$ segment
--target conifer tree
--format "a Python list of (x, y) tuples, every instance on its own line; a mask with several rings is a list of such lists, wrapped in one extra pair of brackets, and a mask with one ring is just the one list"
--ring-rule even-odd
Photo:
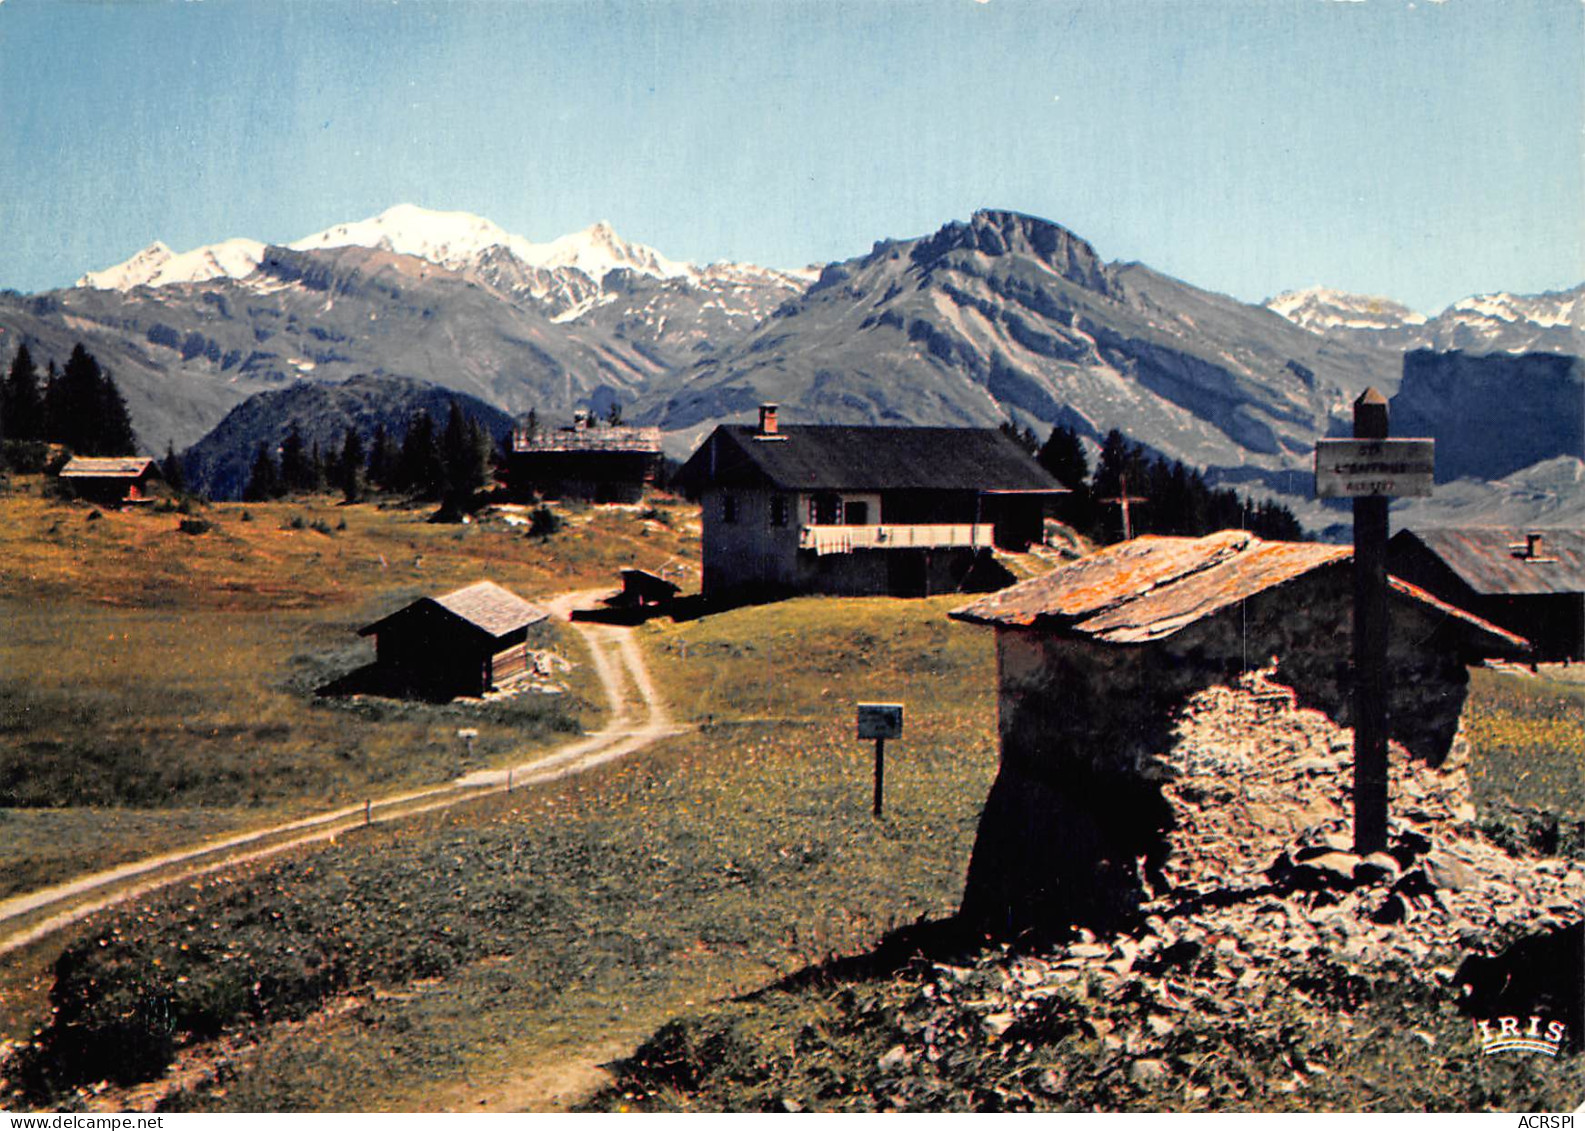
[(0, 386), (0, 435), (7, 439), (22, 440), (39, 440), (43, 438), (44, 422), (43, 396), (39, 384), (36, 366), (25, 343), (19, 346), (5, 381)]
[(377, 424), (370, 447), (368, 462), (368, 482), (380, 490), (394, 489), (394, 478), (399, 457), (398, 447), (382, 423)]
[(173, 442), (168, 441), (167, 452), (161, 464), (161, 472), (167, 484), (173, 492), (183, 493), (186, 487), (184, 470), (181, 462), (174, 450)]
[(248, 482), (243, 493), (243, 501), (266, 501), (280, 497), (283, 492), (279, 468), (273, 455), (266, 444), (261, 442), (258, 446)]
[(336, 463), (336, 486), (341, 490), (344, 500), (349, 503), (359, 502), (363, 498), (365, 479), (365, 456), (361, 438), (354, 427), (348, 426), (345, 432), (342, 448)]
[(433, 419), (426, 409), (418, 409), (411, 419), (399, 455), (395, 486), (398, 490), (407, 491), (425, 499), (438, 499), (445, 488), (445, 475), (440, 446)]
[(50, 382), (45, 394), (45, 437), (66, 446), (76, 453), (91, 456), (112, 456), (134, 454), (135, 440), (124, 400), (109, 374), (101, 370), (96, 360), (78, 342), (61, 374)]
[(299, 426), (295, 421), (282, 443), (279, 473), (280, 486), (285, 493), (308, 493), (314, 490), (315, 472)]

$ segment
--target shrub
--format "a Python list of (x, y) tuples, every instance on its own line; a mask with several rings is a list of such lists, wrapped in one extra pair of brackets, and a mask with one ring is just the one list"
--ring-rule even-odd
[(245, 522), (250, 522), (254, 521), (250, 511), (244, 510), (240, 517), (240, 521)]
[(556, 513), (547, 507), (542, 505), (530, 513), (529, 537), (547, 538), (556, 533), (562, 525), (562, 521)]
[[(316, 532), (329, 536), (333, 535), (334, 531), (328, 522), (323, 519), (316, 519), (308, 524), (308, 528)], [(300, 526), (294, 528), (300, 529)]]
[(193, 517), (181, 519), (178, 526), (180, 532), (191, 535), (201, 535), (207, 533), (213, 527), (207, 519)]

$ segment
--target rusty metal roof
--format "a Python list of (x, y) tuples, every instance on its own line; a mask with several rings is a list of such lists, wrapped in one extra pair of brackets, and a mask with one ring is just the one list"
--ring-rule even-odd
[[(1585, 592), (1585, 530), (1557, 528), (1471, 527), (1401, 531), (1393, 539), (1392, 551), (1402, 551), (1411, 541), (1417, 541), (1479, 595), (1528, 595)], [(1532, 543), (1532, 536), (1539, 536), (1539, 543)]]
[(493, 637), (499, 637), (548, 618), (548, 612), (487, 579), (440, 596), (421, 598), (400, 610), (359, 630), (360, 635), (376, 634), (388, 623), (408, 612), (425, 605), (434, 605)]
[(149, 457), (72, 457), (58, 474), (63, 478), (137, 478), (150, 469), (155, 462)]
[[(1316, 570), (1351, 560), (1353, 547), (1312, 543), (1265, 541), (1243, 531), (1224, 531), (1201, 538), (1145, 536), (1119, 544), (951, 612), (953, 618), (989, 625), (1051, 628), (1112, 643), (1142, 643), (1162, 639), (1213, 613)], [(1498, 639), (1507, 647), (1525, 649), (1527, 642), (1393, 577), (1391, 588), (1401, 596), (1424, 603)]]

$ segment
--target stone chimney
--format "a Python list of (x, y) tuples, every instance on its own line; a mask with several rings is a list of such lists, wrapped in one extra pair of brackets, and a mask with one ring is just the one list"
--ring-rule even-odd
[(1533, 559), (1544, 556), (1544, 540), (1541, 532), (1529, 532), (1526, 537), (1526, 557)]
[(778, 435), (778, 405), (773, 403), (761, 404), (759, 411), (759, 434), (763, 436)]

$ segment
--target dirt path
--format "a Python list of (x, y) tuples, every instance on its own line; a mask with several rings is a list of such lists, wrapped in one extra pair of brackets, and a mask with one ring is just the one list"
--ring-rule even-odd
[[(454, 806), (503, 788), (513, 788), (565, 778), (631, 754), (683, 729), (674, 725), (652, 683), (631, 627), (570, 621), (584, 638), (610, 705), (610, 719), (603, 728), (535, 760), (505, 769), (475, 772), (445, 784), (356, 805), (144, 859), (0, 902), (0, 955), (26, 947), (103, 910), (162, 887), (306, 845), (333, 840), (338, 835), (360, 828)], [(546, 604), (554, 615), (569, 621), (571, 610), (591, 604), (604, 595), (600, 590), (564, 594)]]

